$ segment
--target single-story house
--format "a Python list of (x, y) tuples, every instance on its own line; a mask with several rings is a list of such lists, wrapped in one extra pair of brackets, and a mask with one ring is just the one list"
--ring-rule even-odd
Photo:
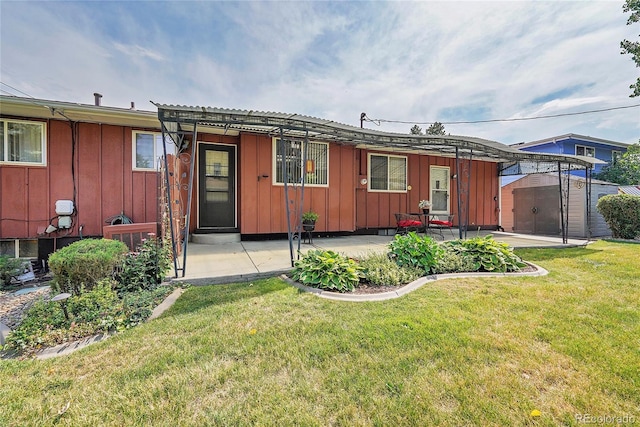
[(156, 104), (157, 112), (101, 106), (98, 96), (94, 105), (5, 96), (0, 97), (0, 239), (2, 252), (23, 256), (35, 256), (42, 241), (55, 248), (61, 239), (105, 235), (105, 225), (127, 223), (160, 225), (165, 236), (171, 234), (175, 254), (182, 253), (186, 264), (186, 242), (191, 234), (231, 233), (244, 239), (296, 233), (303, 210), (318, 212), (317, 233), (363, 233), (396, 228), (394, 213), (417, 211), (420, 199), (432, 201), (431, 214), (454, 215), (454, 225), (465, 231), (469, 228), (496, 229), (499, 225), (500, 172), (524, 163), (554, 165), (564, 170), (594, 167), (590, 160), (573, 156), (527, 153), (496, 142), (471, 137), (398, 134), (376, 131), (301, 115), (196, 107), (182, 107)]

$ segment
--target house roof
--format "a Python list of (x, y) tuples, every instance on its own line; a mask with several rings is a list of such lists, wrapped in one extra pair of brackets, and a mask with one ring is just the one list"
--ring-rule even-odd
[(551, 142), (560, 141), (569, 139), (573, 139), (596, 143), (602, 144), (609, 145), (621, 148), (627, 148), (630, 144), (614, 141), (597, 138), (589, 136), (582, 135), (571, 133), (535, 141), (519, 143), (510, 145), (519, 149), (525, 147), (533, 147)]
[(619, 192), (623, 194), (638, 196), (640, 196), (640, 185), (636, 186), (631, 185), (629, 186), (620, 186), (619, 188)]
[(158, 109), (158, 118), (170, 130), (174, 131), (178, 128), (185, 129), (190, 126), (218, 127), (227, 130), (232, 130), (303, 139), (307, 137), (312, 140), (352, 145), (362, 148), (377, 149), (452, 157), (456, 157), (456, 150), (463, 156), (472, 154), (474, 159), (508, 163), (519, 162), (532, 162), (539, 166), (544, 163), (544, 171), (552, 170), (559, 162), (567, 164), (572, 168), (586, 168), (602, 162), (591, 157), (526, 152), (498, 142), (474, 137), (447, 135), (420, 135), (392, 133), (356, 127), (328, 120), (297, 114), (228, 109), (213, 107), (185, 106), (154, 103)]
[(0, 100), (0, 114), (7, 116), (26, 117), (45, 119), (63, 119), (93, 123), (97, 123), (154, 128), (160, 128), (156, 112), (126, 108), (122, 108), (75, 103), (1, 95)]

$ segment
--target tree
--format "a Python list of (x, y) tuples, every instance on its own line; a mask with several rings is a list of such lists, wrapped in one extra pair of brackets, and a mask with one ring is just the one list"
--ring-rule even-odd
[(640, 143), (632, 144), (623, 155), (613, 163), (605, 166), (601, 172), (597, 174), (594, 174), (594, 178), (601, 180), (615, 183), (621, 185), (640, 185)]
[(410, 134), (415, 135), (423, 135), (422, 130), (418, 125), (414, 125), (410, 130)]
[[(633, 42), (625, 39), (620, 44), (621, 50), (622, 48), (621, 54), (630, 54), (637, 67), (640, 67), (640, 41)], [(626, 0), (623, 6), (623, 10), (625, 13), (632, 12), (627, 21), (627, 25), (631, 25), (632, 23), (636, 23), (640, 21), (640, 0)], [(640, 96), (640, 76), (635, 83), (629, 86), (633, 91), (630, 97)]]
[(427, 128), (426, 133), (428, 135), (446, 135), (445, 130), (443, 125), (439, 122), (435, 122)]

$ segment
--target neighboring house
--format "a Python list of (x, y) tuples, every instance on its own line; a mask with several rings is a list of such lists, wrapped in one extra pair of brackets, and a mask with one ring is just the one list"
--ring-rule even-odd
[[(558, 178), (556, 174), (533, 174), (524, 176), (502, 187), (502, 225), (507, 232), (553, 236), (561, 234), (561, 217)], [(587, 221), (587, 203), (586, 182), (584, 178), (571, 175), (570, 179), (568, 203), (569, 210), (568, 229), (568, 237), (583, 238), (610, 236), (611, 232), (602, 216), (597, 212), (596, 205), (599, 198), (605, 195), (618, 193), (618, 185), (592, 179), (589, 215), (589, 221)]]
[[(535, 234), (560, 235), (561, 221), (559, 208), (560, 198), (557, 177), (529, 175), (518, 175), (501, 177), (501, 225), (507, 231)], [(624, 143), (575, 134), (567, 134), (536, 141), (511, 145), (521, 151), (563, 155), (573, 155), (596, 159), (602, 162), (594, 164), (592, 174), (600, 172), (605, 165), (614, 161), (626, 151), (629, 145)], [(591, 205), (587, 210), (585, 189), (577, 192), (575, 186), (580, 184), (585, 187), (585, 168), (571, 171), (570, 204), (568, 227), (569, 237), (594, 237), (608, 235), (610, 231), (594, 207), (598, 198), (605, 194), (615, 194), (618, 187), (614, 184), (593, 180), (590, 195)], [(587, 211), (590, 211), (591, 231), (586, 220)], [(530, 213), (533, 208), (537, 213)]]
[[(194, 107), (158, 106), (158, 112), (100, 106), (98, 97), (94, 105), (0, 96), (0, 249), (5, 253), (35, 257), (44, 241), (52, 251), (65, 239), (104, 235), (104, 227), (115, 216), (124, 215), (135, 223), (167, 224), (171, 213), (174, 233), (184, 242), (191, 233), (233, 233), (242, 238), (265, 237), (291, 232), (292, 189), (300, 198), (296, 209), (317, 211), (316, 233), (376, 232), (396, 228), (394, 213), (417, 211), (420, 199), (432, 200), (432, 214), (453, 215), (455, 226), (494, 229), (498, 228), (499, 176), (500, 162), (563, 162), (570, 167), (591, 167), (590, 161), (573, 157), (525, 153), (499, 143), (470, 137), (395, 134), (359, 128), (300, 115)], [(167, 170), (160, 169), (165, 148), (169, 162)], [(299, 187), (305, 181), (304, 202)], [(285, 178), (290, 192), (286, 197)]]
[[(567, 134), (541, 140), (511, 145), (512, 147), (529, 152), (535, 152), (555, 154), (564, 154), (590, 157), (598, 159), (608, 163), (612, 163), (624, 153), (630, 144), (575, 134)], [(606, 164), (596, 164), (593, 173), (599, 173)], [(584, 170), (578, 170), (571, 173), (580, 176), (585, 177)]]

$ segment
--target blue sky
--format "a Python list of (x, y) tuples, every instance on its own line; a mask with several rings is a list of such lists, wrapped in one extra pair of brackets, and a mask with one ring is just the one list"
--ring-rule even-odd
[[(539, 2), (354, 2), (231, 2), (147, 1), (109, 2), (9, 1), (0, 1), (0, 76), (2, 93), (20, 95), (12, 87), (37, 98), (92, 104), (94, 91), (103, 94), (103, 105), (128, 108), (132, 100), (138, 109), (155, 110), (149, 100), (171, 104), (209, 106), (305, 114), (358, 126), (361, 111), (373, 118), (419, 122), (488, 120), (558, 114), (639, 104), (639, 98), (629, 98), (630, 87), (640, 72), (628, 55), (620, 55), (619, 43), (624, 38), (637, 41), (640, 23), (627, 27), (621, 1)], [(630, 143), (640, 139), (640, 107), (609, 112), (531, 121), (444, 125), (451, 134), (475, 136), (510, 144), (572, 133)], [(366, 127), (395, 132), (409, 132), (410, 124), (366, 123)]]

